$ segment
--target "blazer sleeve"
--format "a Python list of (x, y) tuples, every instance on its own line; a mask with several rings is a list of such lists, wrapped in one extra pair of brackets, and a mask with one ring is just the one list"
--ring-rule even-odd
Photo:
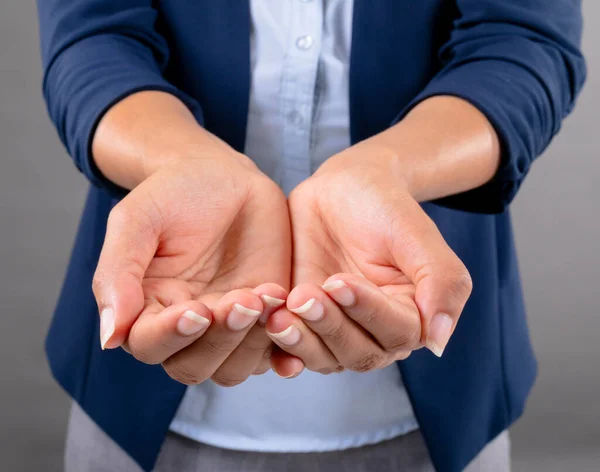
[(504, 211), (515, 196), (534, 159), (542, 153), (561, 126), (561, 122), (572, 109), (586, 77), (586, 65), (579, 48), (582, 29), (581, 0), (456, 0), (458, 12), (450, 38), (438, 52), (443, 66), (421, 93), (404, 109), (394, 122), (398, 122), (418, 103), (429, 97), (437, 95), (451, 95), (467, 100), (485, 114), (497, 132), (501, 143), (501, 164), (495, 177), (488, 183), (474, 190), (442, 199), (436, 202), (447, 207), (482, 213), (498, 213)]
[(98, 122), (109, 108), (130, 94), (144, 90), (158, 90), (174, 94), (188, 106), (198, 121), (202, 124), (202, 111), (199, 103), (169, 83), (162, 75), (169, 58), (168, 44), (155, 28), (158, 13), (152, 6), (152, 0), (37, 0), (43, 67), (43, 92), (49, 114), (63, 143), (77, 166), (93, 184), (104, 188), (117, 195), (122, 195), (122, 190), (102, 176), (91, 157), (91, 142)]

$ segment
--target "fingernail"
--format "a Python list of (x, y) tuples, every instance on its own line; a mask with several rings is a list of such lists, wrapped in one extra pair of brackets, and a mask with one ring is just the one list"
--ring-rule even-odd
[(356, 301), (356, 298), (353, 292), (350, 288), (345, 282), (341, 280), (330, 282), (322, 286), (322, 289), (326, 292), (340, 305), (345, 307), (349, 307), (354, 305)]
[(268, 333), (273, 337), (283, 344), (289, 346), (296, 344), (300, 340), (301, 334), (300, 332), (293, 324), (283, 331), (279, 333)]
[(430, 324), (429, 335), (427, 338), (426, 343), (427, 348), (437, 356), (441, 357), (448, 342), (451, 334), (453, 323), (452, 319), (446, 314), (441, 313), (435, 315)]
[(101, 347), (104, 351), (107, 343), (114, 333), (115, 329), (115, 314), (113, 309), (109, 307), (103, 309), (100, 316), (100, 333)]
[(297, 372), (292, 374), (288, 376), (286, 376), (280, 375), (276, 370), (275, 372), (280, 378), (285, 379), (291, 379), (299, 376), (301, 372)]
[(206, 328), (210, 323), (208, 319), (199, 315), (191, 310), (187, 310), (182, 314), (177, 323), (177, 330), (181, 335), (185, 336), (189, 336), (197, 333)]
[[(261, 298), (265, 305), (270, 307), (275, 308), (279, 307), (285, 304), (285, 300), (273, 297), (266, 295), (261, 295)], [(266, 310), (259, 316), (259, 322), (263, 325), (267, 323), (270, 313)]]
[(261, 299), (262, 299), (264, 303), (270, 307), (275, 308), (282, 306), (285, 302), (285, 300), (273, 297), (266, 295), (261, 295)]
[(230, 329), (234, 331), (238, 331), (242, 330), (246, 328), (252, 323), (261, 315), (261, 311), (257, 310), (250, 309), (245, 307), (240, 304), (236, 303), (229, 314), (227, 320), (227, 324)]
[(312, 321), (316, 321), (322, 318), (324, 314), (324, 309), (322, 304), (313, 297), (300, 307), (292, 309), (292, 308), (289, 309), (291, 312), (296, 314), (307, 320)]

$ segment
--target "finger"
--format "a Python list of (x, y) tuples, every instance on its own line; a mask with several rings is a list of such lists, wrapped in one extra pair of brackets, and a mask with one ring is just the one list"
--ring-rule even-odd
[(263, 375), (271, 369), (271, 356), (273, 349), (276, 345), (269, 339), (270, 345), (265, 351), (264, 355), (259, 364), (255, 369), (252, 375)]
[(322, 289), (339, 305), (343, 312), (357, 323), (374, 337), (382, 348), (389, 352), (404, 351), (408, 352), (420, 348), (421, 320), (417, 307), (406, 291), (397, 290), (393, 295), (385, 292), (374, 284), (363, 277), (353, 274), (338, 274), (328, 278)]
[(270, 315), (285, 304), (288, 295), (288, 291), (279, 285), (274, 283), (265, 283), (255, 288), (251, 293), (258, 295), (262, 300), (264, 309), (258, 321), (263, 325), (265, 325)]
[(92, 287), (99, 309), (101, 319), (100, 323), (101, 343), (103, 349), (119, 347), (125, 340), (133, 323), (144, 307), (144, 296), (142, 288), (142, 279), (156, 251), (160, 232), (160, 219), (145, 207), (149, 206), (132, 192), (111, 211), (108, 219), (105, 239), (94, 277)]
[(293, 241), (292, 248), (293, 255), (292, 274), (292, 288), (302, 283), (317, 283), (321, 285), (328, 275), (341, 271), (336, 252), (330, 250), (335, 244), (324, 244), (323, 241), (328, 241), (324, 224), (315, 214), (313, 206), (306, 204), (315, 200), (315, 179), (312, 178), (297, 186), (290, 194), (288, 200), (290, 211), (290, 218), (292, 226), (292, 237)]
[(268, 370), (269, 366), (268, 350), (273, 343), (267, 335), (262, 320), (266, 321), (273, 311), (284, 304), (287, 297), (287, 291), (279, 285), (273, 283), (263, 284), (252, 290), (252, 294), (258, 296), (263, 302), (263, 310), (258, 321), (252, 328), (240, 344), (214, 373), (212, 379), (219, 384), (227, 383), (232, 380), (242, 380), (254, 373), (262, 362), (266, 363)]
[(320, 338), (310, 329), (305, 325), (301, 318), (295, 315), (285, 308), (282, 308), (271, 315), (267, 323), (267, 334), (281, 349), (295, 357), (301, 359), (305, 366), (310, 370), (323, 373), (335, 372), (339, 366), (339, 362)]
[[(343, 312), (337, 304), (319, 286), (312, 284), (302, 284), (292, 290), (287, 301), (287, 308), (303, 319), (304, 323), (318, 336), (329, 349), (338, 361), (341, 366), (359, 372), (369, 371), (383, 366), (386, 354), (368, 332), (363, 329)], [(304, 357), (299, 356), (305, 361)]]
[(279, 376), (285, 379), (295, 378), (301, 374), (305, 367), (305, 366), (301, 359), (295, 357), (275, 346), (273, 349), (271, 356), (271, 366), (274, 372)]
[[(211, 377), (232, 352), (237, 348), (255, 323), (262, 312), (263, 306), (261, 299), (247, 288), (229, 292), (221, 298), (213, 309), (213, 321), (209, 330), (195, 342), (167, 359), (163, 363), (164, 370), (173, 378), (187, 385), (198, 384)], [(245, 378), (220, 379), (219, 384), (226, 386), (234, 385), (243, 381)]]
[(392, 255), (398, 267), (409, 277), (416, 287), (415, 300), (422, 318), (422, 327), (421, 340), (436, 356), (441, 356), (447, 344), (472, 290), (472, 281), (465, 266), (447, 244), (434, 223), (415, 200), (408, 199), (402, 202), (402, 215), (393, 219), (390, 229), (391, 242), (390, 247)]
[[(285, 304), (285, 300), (289, 292), (277, 284), (264, 284), (254, 289), (253, 293), (258, 294), (261, 298), (263, 302), (264, 308), (263, 314), (259, 318), (259, 323), (263, 325), (265, 324), (272, 313)], [(267, 335), (265, 330), (263, 329), (264, 335), (268, 337), (269, 346), (259, 364), (252, 375), (261, 375), (267, 372), (271, 369), (271, 353), (274, 346), (275, 346), (271, 340)]]
[(203, 335), (209, 327), (212, 320), (212, 314), (206, 306), (197, 301), (190, 300), (179, 304), (173, 305), (166, 308), (157, 303), (150, 306), (145, 309), (134, 324), (130, 331), (129, 336), (123, 347), (139, 360), (147, 364), (160, 364), (168, 358), (191, 344)]

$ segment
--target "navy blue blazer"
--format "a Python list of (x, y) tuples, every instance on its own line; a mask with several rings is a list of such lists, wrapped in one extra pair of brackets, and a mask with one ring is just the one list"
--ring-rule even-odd
[[(355, 0), (350, 75), (351, 142), (361, 141), (400, 120), (412, 106), (430, 96), (443, 94), (461, 97), (476, 105), (495, 126), (502, 143), (502, 162), (495, 179), (480, 188), (423, 206), (471, 273), (475, 289), (442, 359), (424, 349), (398, 364), (436, 469), (443, 472), (460, 471), (487, 443), (521, 415), (537, 369), (529, 340), (508, 208), (534, 159), (544, 150), (574, 104), (587, 72), (579, 49), (582, 24), (580, 0)], [(239, 151), (243, 151), (249, 95), (249, 2), (241, 0), (38, 0), (44, 73), (43, 90), (50, 116), (76, 165), (92, 182), (64, 285), (47, 339), (47, 356), (56, 379), (88, 414), (147, 471), (151, 470), (185, 388), (168, 377), (159, 366), (142, 365), (122, 350), (100, 351), (97, 309), (90, 286), (103, 240), (108, 212), (125, 193), (102, 177), (90, 156), (90, 143), (96, 124), (108, 108), (131, 93), (150, 89), (171, 92), (187, 104), (201, 124)]]

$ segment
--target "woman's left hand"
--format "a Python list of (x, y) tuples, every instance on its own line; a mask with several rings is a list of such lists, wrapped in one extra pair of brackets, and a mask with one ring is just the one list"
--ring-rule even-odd
[(406, 357), (424, 345), (441, 357), (472, 289), (471, 279), (464, 265), (446, 243), (435, 225), (411, 194), (409, 174), (399, 166), (399, 159), (373, 139), (362, 142), (331, 158), (312, 176), (294, 190), (289, 199), (294, 244), (293, 289), (288, 298), (286, 307), (272, 314), (267, 324), (268, 334), (282, 350), (272, 356), (273, 368), (283, 376), (286, 372), (287, 353), (299, 357), (309, 369), (326, 373), (346, 368), (361, 372), (381, 368)]
[(384, 367), (395, 361), (407, 358), (412, 351), (423, 347), (420, 341), (421, 325), (419, 313), (414, 301), (414, 287), (409, 284), (398, 286), (393, 293), (384, 291), (360, 275), (352, 274), (339, 274), (332, 277), (321, 287), (315, 284), (301, 284), (288, 297), (287, 308), (281, 309), (271, 316), (267, 324), (268, 333), (275, 343), (284, 351), (274, 350), (271, 359), (273, 368), (282, 376), (286, 376), (288, 359), (290, 354), (301, 359), (307, 368), (325, 374), (340, 371), (346, 368), (358, 372), (364, 372)]

